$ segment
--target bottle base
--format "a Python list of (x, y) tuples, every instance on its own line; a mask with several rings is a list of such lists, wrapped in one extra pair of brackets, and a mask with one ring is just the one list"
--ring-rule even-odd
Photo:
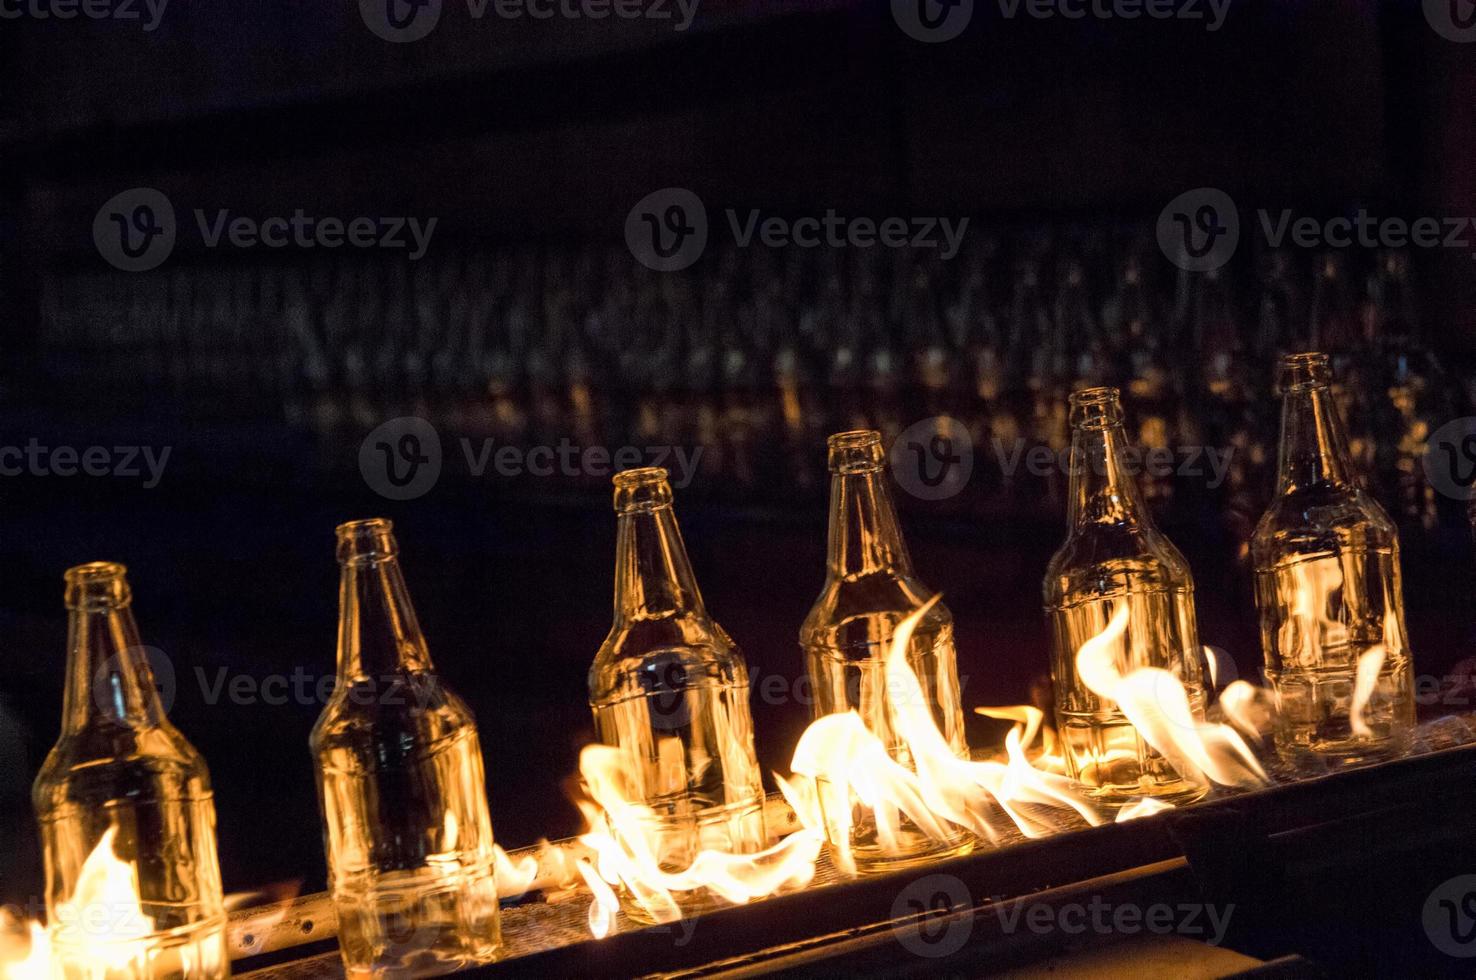
[(967, 855), (973, 851), (978, 841), (972, 834), (962, 833), (954, 837), (940, 841), (927, 838), (912, 843), (900, 852), (885, 850), (875, 845), (852, 845), (852, 854), (858, 873), (863, 875), (884, 873), (912, 869), (949, 858)]
[(334, 903), (338, 915), (340, 951), (346, 976), (355, 978), (382, 977), (405, 978), (443, 974), (495, 961), (502, 955), (498, 899), (490, 867), (484, 873), (443, 875), (424, 869), (379, 875), (372, 888), (338, 890)]
[(1104, 808), (1117, 809), (1137, 803), (1146, 798), (1174, 806), (1185, 806), (1203, 799), (1209, 792), (1209, 785), (1184, 780), (1178, 782), (1130, 785), (1093, 786), (1078, 782), (1074, 784), (1079, 792), (1089, 801)]

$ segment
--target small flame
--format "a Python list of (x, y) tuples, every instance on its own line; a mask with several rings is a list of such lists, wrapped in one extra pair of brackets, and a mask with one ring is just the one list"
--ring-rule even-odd
[(83, 863), (72, 898), (57, 905), (55, 922), (48, 929), (35, 922), (30, 923), (30, 950), (24, 960), (0, 965), (0, 976), (8, 980), (37, 980), (71, 974), (102, 977), (114, 973), (127, 973), (148, 958), (150, 938), (156, 929), (153, 919), (144, 913), (139, 895), (137, 867), (118, 858), (113, 848), (117, 827), (109, 827)]
[(1157, 667), (1138, 667), (1125, 674), (1118, 670), (1117, 659), (1130, 619), (1130, 604), (1120, 601), (1104, 631), (1084, 642), (1077, 655), (1077, 672), (1082, 681), (1096, 696), (1115, 703), (1145, 742), (1162, 755), (1177, 772), (1184, 777), (1231, 786), (1256, 786), (1269, 780), (1257, 759), (1239, 734), (1228, 725), (1202, 722), (1195, 719), (1185, 687), (1171, 672)]
[(791, 764), (792, 771), (808, 780), (780, 780), (780, 786), (805, 827), (823, 834), (828, 816), (834, 862), (847, 874), (858, 871), (849, 843), (853, 800), (873, 813), (879, 849), (885, 854), (902, 854), (899, 832), (903, 816), (931, 839), (948, 840), (960, 828), (991, 840), (1001, 839), (1001, 813), (1022, 833), (1035, 838), (1061, 829), (1068, 811), (1095, 825), (1102, 822), (1102, 815), (1075, 793), (1066, 777), (1032, 766), (1025, 753), (1041, 728), (1043, 713), (1029, 707), (994, 709), (995, 715), (1020, 722), (1006, 738), (1006, 761), (969, 761), (956, 756), (938, 728), (907, 655), (913, 630), (940, 597), (935, 596), (898, 625), (885, 659), (886, 695), (896, 717), (896, 729), (913, 763), (912, 768), (897, 762), (855, 711), (820, 717), (803, 732)]
[(1173, 805), (1167, 802), (1150, 797), (1145, 797), (1120, 809), (1114, 822), (1120, 823), (1139, 818), (1150, 816), (1165, 810), (1174, 809)]
[(1350, 702), (1349, 715), (1350, 733), (1356, 737), (1371, 738), (1373, 734), (1364, 717), (1366, 707), (1376, 684), (1386, 656), (1384, 644), (1375, 644), (1359, 656), (1356, 667), (1354, 687)]
[[(51, 980), (58, 975), (52, 961), (50, 934), (39, 922), (32, 921), (27, 924), (28, 942), (23, 943), (17, 939), (7, 938), (0, 942), (0, 978), (7, 980)], [(23, 931), (17, 928), (20, 924), (9, 921), (8, 913), (0, 909), (0, 916), (6, 919), (4, 932), (12, 934)]]
[(526, 894), (533, 885), (539, 874), (539, 862), (536, 854), (526, 854), (516, 861), (499, 845), (494, 844), (493, 848), (495, 880), (499, 898), (518, 898)]
[[(783, 890), (802, 887), (810, 882), (823, 839), (808, 829), (797, 831), (765, 850), (751, 854), (732, 854), (710, 849), (701, 850), (686, 869), (674, 872), (661, 867), (662, 840), (651, 808), (634, 800), (629, 788), (638, 780), (625, 753), (606, 745), (587, 745), (580, 754), (580, 770), (592, 801), (580, 802), (590, 829), (578, 839), (596, 854), (593, 864), (581, 858), (575, 864), (596, 898), (590, 910), (590, 930), (597, 936), (608, 935), (614, 926), (617, 906), (611, 886), (620, 885), (649, 918), (662, 924), (683, 918), (677, 895), (705, 889), (737, 905)], [(592, 876), (605, 886), (595, 886)]]
[(1257, 687), (1243, 680), (1235, 680), (1220, 693), (1219, 702), (1223, 715), (1232, 726), (1249, 737), (1262, 740), (1271, 726), (1276, 708), (1274, 696), (1264, 688)]

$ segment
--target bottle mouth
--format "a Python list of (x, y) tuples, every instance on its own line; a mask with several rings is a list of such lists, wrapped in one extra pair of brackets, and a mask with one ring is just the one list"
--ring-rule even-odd
[(382, 560), (395, 557), (399, 551), (393, 533), (393, 522), (383, 517), (349, 521), (338, 525), (335, 531), (337, 542), (337, 557), (340, 563)]
[(614, 509), (619, 513), (638, 511), (647, 511), (671, 504), (673, 497), (667, 470), (661, 467), (643, 467), (619, 472), (612, 477)]
[(1283, 393), (1306, 390), (1327, 385), (1332, 379), (1329, 354), (1322, 352), (1312, 351), (1288, 354), (1282, 357), (1279, 365), (1278, 384)]
[(1111, 386), (1097, 386), (1074, 390), (1069, 397), (1070, 423), (1073, 427), (1095, 429), (1105, 428), (1121, 422), (1123, 417), (1119, 389)]
[(854, 430), (831, 435), (827, 441), (829, 470), (836, 474), (876, 472), (883, 467), (885, 458), (881, 445), (880, 433), (874, 430)]
[(82, 564), (68, 569), (64, 574), (66, 608), (73, 609), (117, 608), (128, 604), (131, 600), (131, 593), (126, 578), (127, 568), (120, 563), (99, 561)]

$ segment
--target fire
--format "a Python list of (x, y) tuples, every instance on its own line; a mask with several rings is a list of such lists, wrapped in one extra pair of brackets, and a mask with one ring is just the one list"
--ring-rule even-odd
[(645, 915), (656, 922), (667, 923), (683, 918), (677, 895), (706, 890), (738, 905), (783, 890), (802, 887), (810, 882), (823, 839), (808, 828), (794, 833), (765, 850), (754, 854), (733, 854), (707, 849), (701, 850), (686, 869), (674, 872), (661, 867), (662, 836), (656, 829), (656, 814), (649, 806), (633, 801), (629, 788), (637, 782), (624, 753), (607, 745), (587, 745), (580, 754), (580, 770), (591, 799), (580, 803), (590, 829), (578, 839), (595, 853), (593, 863), (581, 857), (574, 863), (596, 897), (590, 912), (590, 927), (597, 936), (607, 935), (614, 929), (617, 904), (612, 886), (620, 886)]
[(64, 962), (69, 973), (100, 977), (113, 973), (131, 974), (149, 961), (150, 939), (156, 928), (153, 919), (144, 913), (139, 895), (137, 869), (133, 864), (119, 859), (113, 848), (117, 827), (110, 827), (84, 861), (73, 897), (56, 907), (56, 920), (48, 930), (35, 922), (30, 924), (31, 941), (28, 955), (21, 961), (0, 965), (0, 975), (9, 980), (37, 980), (62, 976)]
[[(1082, 823), (1100, 825), (1109, 819), (1068, 780), (1058, 738), (1040, 709), (1027, 705), (977, 708), (979, 714), (1014, 722), (998, 757), (977, 761), (956, 757), (935, 722), (919, 681), (906, 658), (912, 634), (936, 598), (899, 623), (885, 659), (886, 692), (912, 766), (900, 764), (854, 711), (823, 716), (806, 728), (793, 754), (790, 777), (774, 776), (802, 828), (759, 854), (732, 854), (703, 849), (683, 872), (663, 868), (660, 836), (652, 830), (654, 811), (633, 799), (637, 776), (617, 748), (590, 744), (581, 753), (580, 768), (590, 799), (580, 803), (590, 829), (578, 839), (592, 852), (592, 859), (560, 854), (558, 862), (567, 881), (582, 878), (594, 898), (589, 910), (590, 931), (599, 938), (616, 930), (620, 890), (652, 921), (666, 923), (682, 918), (678, 895), (705, 888), (736, 904), (809, 883), (823, 843), (830, 840), (833, 863), (847, 874), (859, 873), (848, 835), (855, 804), (871, 812), (879, 843), (884, 853), (901, 853), (900, 830), (904, 819), (935, 840), (948, 840), (962, 830), (998, 843), (1009, 828), (1028, 837), (1043, 837)], [(1129, 606), (1120, 604), (1106, 628), (1078, 651), (1078, 670), (1094, 693), (1117, 703), (1145, 740), (1183, 773), (1230, 786), (1256, 786), (1268, 780), (1255, 756), (1232, 725), (1201, 722), (1194, 717), (1187, 691), (1172, 673), (1153, 667), (1120, 673), (1115, 658), (1128, 626)], [(1254, 734), (1266, 693), (1238, 680), (1225, 689), (1226, 715)], [(1149, 816), (1171, 805), (1145, 798), (1117, 812), (1117, 822)]]
[(896, 761), (855, 711), (818, 718), (802, 735), (790, 767), (800, 779), (780, 780), (780, 786), (806, 828), (823, 834), (828, 825), (834, 861), (844, 872), (856, 873), (856, 864), (848, 841), (853, 800), (873, 813), (883, 853), (900, 853), (897, 835), (902, 815), (935, 841), (947, 840), (958, 827), (997, 842), (1008, 820), (1024, 835), (1035, 837), (1059, 831), (1072, 812), (1091, 825), (1104, 822), (1101, 813), (1082, 799), (1062, 774), (1033, 766), (1025, 754), (1040, 730), (1043, 715), (1033, 708), (1005, 709), (1002, 716), (1020, 721), (1005, 739), (1005, 761), (969, 761), (954, 755), (932, 717), (920, 684), (906, 657), (913, 631), (938, 598), (934, 598), (899, 624), (885, 659), (886, 693), (897, 718), (897, 730), (914, 764), (910, 768)]
[(1103, 632), (1083, 643), (1076, 659), (1078, 675), (1094, 695), (1115, 703), (1142, 738), (1185, 778), (1212, 781), (1221, 785), (1247, 787), (1265, 784), (1269, 780), (1258, 760), (1235, 729), (1225, 724), (1199, 722), (1194, 716), (1186, 689), (1169, 671), (1155, 667), (1139, 667), (1124, 675), (1117, 667), (1118, 654), (1130, 619), (1130, 604), (1120, 602)]

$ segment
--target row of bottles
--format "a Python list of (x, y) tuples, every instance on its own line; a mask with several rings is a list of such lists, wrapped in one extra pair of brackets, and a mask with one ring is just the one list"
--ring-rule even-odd
[[(1275, 702), (1277, 752), (1293, 767), (1314, 761), (1334, 767), (1393, 756), (1404, 749), (1414, 724), (1412, 667), (1404, 623), (1398, 540), (1394, 526), (1378, 502), (1360, 485), (1334, 395), (1328, 354), (1297, 353), (1281, 360), (1282, 419), (1275, 496), (1256, 526), (1251, 543), (1266, 681)], [(1184, 777), (1115, 703), (1094, 690), (1081, 661), (1082, 648), (1122, 616), (1117, 668), (1125, 673), (1148, 667), (1167, 672), (1185, 689), (1193, 722), (1205, 721), (1208, 665), (1198, 639), (1192, 574), (1182, 554), (1157, 528), (1127, 467), (1127, 441), (1117, 389), (1091, 387), (1071, 395), (1073, 464), (1067, 538), (1051, 560), (1043, 591), (1052, 630), (1056, 713), (1069, 774), (1103, 802), (1120, 805), (1142, 795), (1182, 802), (1203, 796), (1209, 786)]]
[[(1334, 355), (1355, 458), (1408, 519), (1431, 524), (1434, 505), (1408, 461), (1431, 429), (1453, 416), (1461, 398), (1421, 343), (1415, 279), (1407, 253), (1268, 252), (1250, 267), (1191, 274), (1172, 268), (1139, 231), (973, 234), (949, 261), (920, 251), (720, 250), (689, 274), (654, 274), (615, 249), (434, 252), (415, 264), (359, 257), (317, 259), (308, 264), (185, 267), (154, 275), (77, 275), (48, 279), (42, 292), (42, 372), (59, 392), (110, 391), (118, 404), (131, 391), (155, 401), (169, 390), (205, 409), (282, 419), (349, 447), (386, 418), (420, 413), (443, 431), (513, 445), (672, 445), (704, 447), (704, 478), (752, 494), (773, 486), (821, 491), (825, 474), (808, 447), (828, 432), (865, 426), (892, 437), (917, 418), (946, 413), (964, 422), (976, 446), (1066, 448), (1065, 396), (1078, 387), (1114, 385), (1132, 394), (1134, 436), (1148, 447), (1235, 447), (1222, 497), (1243, 514), (1260, 510), (1272, 463), (1268, 370), (1277, 353), (1316, 347)], [(1064, 480), (981, 472), (978, 492), (960, 506), (1008, 514), (1064, 505)], [(1176, 481), (1163, 477), (1144, 489), (1155, 498), (1174, 494)]]
[[(500, 950), (497, 889), (481, 750), (472, 714), (434, 670), (404, 582), (388, 520), (348, 522), (337, 529), (340, 587), (337, 685), (311, 736), (343, 962), (350, 976), (432, 974), (494, 959)], [(1281, 361), (1282, 431), (1275, 502), (1258, 523), (1253, 546), (1266, 678), (1279, 704), (1275, 746), (1290, 761), (1313, 755), (1340, 765), (1398, 753), (1415, 721), (1395, 531), (1383, 510), (1358, 483), (1333, 393), (1328, 355), (1303, 353)], [(96, 563), (67, 572), (71, 632), (64, 732), (35, 782), (35, 800), (46, 849), (49, 914), (54, 922), (73, 900), (99, 845), (132, 865), (138, 897), (158, 932), (142, 938), (154, 976), (224, 976), (223, 916), (209, 783), (203, 762), (163, 715), (132, 620), (122, 566)], [(617, 532), (614, 622), (588, 673), (589, 696), (598, 738), (621, 752), (633, 802), (641, 804), (662, 867), (682, 870), (703, 850), (753, 854), (768, 844), (744, 658), (706, 609), (677, 524), (666, 471), (642, 467), (613, 477)], [(1154, 524), (1127, 466), (1124, 416), (1116, 388), (1079, 389), (1071, 396), (1072, 456), (1068, 533), (1045, 576), (1044, 599), (1053, 634), (1056, 711), (1069, 774), (1086, 794), (1108, 807), (1149, 795), (1183, 803), (1209, 788), (1177, 770), (1079, 670), (1081, 650), (1122, 622), (1117, 669), (1157, 668), (1184, 686), (1193, 722), (1204, 721), (1208, 695), (1188, 564)], [(853, 710), (899, 765), (913, 765), (897, 727), (884, 661), (899, 624), (935, 598), (912, 567), (891, 497), (878, 432), (852, 430), (829, 438), (830, 516), (825, 583), (798, 635), (819, 716)], [(906, 656), (942, 740), (959, 758), (967, 759), (952, 617), (935, 603), (913, 632)], [(849, 823), (847, 847), (865, 872), (967, 851), (973, 839), (863, 821)]]

